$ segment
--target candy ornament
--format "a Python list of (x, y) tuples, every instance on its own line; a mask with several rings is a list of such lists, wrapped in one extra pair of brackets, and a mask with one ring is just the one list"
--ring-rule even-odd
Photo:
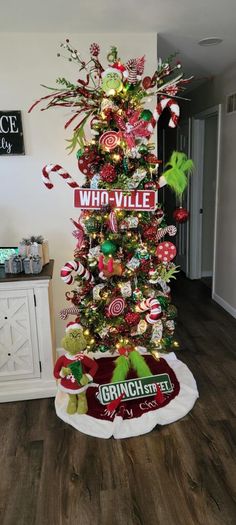
[(144, 300), (140, 303), (135, 308), (137, 312), (143, 312), (149, 310), (151, 311), (145, 316), (146, 321), (150, 324), (154, 324), (155, 323), (159, 320), (162, 315), (162, 309), (160, 303), (157, 299), (153, 298), (149, 298)]
[(174, 128), (177, 124), (179, 119), (180, 111), (179, 106), (176, 101), (168, 97), (167, 99), (166, 97), (161, 99), (159, 103), (157, 105), (154, 111), (151, 119), (148, 125), (148, 129), (150, 133), (151, 134), (152, 134), (159, 119), (163, 111), (166, 107), (170, 110), (171, 116), (168, 126)]
[(71, 272), (76, 272), (77, 275), (81, 278), (89, 282), (93, 283), (94, 279), (90, 271), (85, 268), (80, 262), (76, 261), (68, 261), (62, 268), (60, 274), (62, 279), (65, 283), (69, 285), (73, 283), (74, 281), (74, 277)]
[(115, 317), (120, 315), (123, 313), (125, 306), (125, 300), (122, 298), (124, 297), (115, 297), (108, 306), (107, 311), (107, 317)]
[(158, 241), (167, 234), (170, 236), (175, 236), (177, 232), (177, 228), (173, 225), (170, 225), (166, 227), (158, 230), (156, 234), (156, 240)]
[(42, 174), (42, 179), (45, 185), (48, 189), (52, 189), (54, 186), (49, 177), (50, 173), (55, 173), (64, 179), (68, 185), (70, 187), (74, 189), (79, 187), (78, 183), (72, 179), (68, 172), (66, 172), (60, 165), (51, 163), (43, 167)]
[(120, 137), (118, 132), (114, 131), (105, 131), (100, 137), (99, 142), (100, 146), (101, 146), (108, 151), (111, 151), (117, 147), (120, 141)]

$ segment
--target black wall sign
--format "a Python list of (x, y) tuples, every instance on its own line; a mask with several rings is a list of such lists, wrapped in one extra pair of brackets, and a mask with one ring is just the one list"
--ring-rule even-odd
[(25, 153), (24, 148), (23, 133), (21, 116), (21, 112), (12, 110), (13, 111), (0, 111), (0, 155), (20, 155)]

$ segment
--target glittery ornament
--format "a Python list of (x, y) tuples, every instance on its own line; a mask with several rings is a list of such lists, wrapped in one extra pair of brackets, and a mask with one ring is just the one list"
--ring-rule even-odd
[(101, 246), (101, 250), (104, 255), (110, 255), (114, 254), (117, 250), (117, 245), (112, 242), (113, 241), (107, 240), (106, 241), (105, 240)]
[(147, 76), (145, 77), (144, 78), (142, 82), (143, 88), (146, 90), (150, 88), (152, 83), (152, 81), (151, 77)]
[(125, 321), (131, 326), (137, 325), (139, 323), (140, 319), (140, 314), (138, 313), (132, 312), (128, 312), (125, 316)]
[(177, 223), (183, 223), (187, 221), (189, 217), (189, 211), (186, 209), (182, 207), (178, 207), (173, 213), (173, 216)]
[(101, 179), (105, 182), (111, 183), (115, 181), (117, 177), (117, 174), (115, 169), (113, 165), (109, 163), (105, 163), (107, 164), (104, 164), (100, 171), (100, 175)]
[(146, 109), (144, 109), (141, 113), (140, 117), (141, 117), (142, 120), (149, 121), (152, 117), (152, 112), (150, 110)]
[(145, 240), (155, 241), (156, 237), (157, 230), (155, 226), (150, 226), (146, 228), (145, 228), (143, 233)]

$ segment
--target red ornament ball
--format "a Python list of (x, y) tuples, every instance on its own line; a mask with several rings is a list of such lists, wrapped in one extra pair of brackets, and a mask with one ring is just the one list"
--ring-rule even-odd
[(105, 163), (101, 169), (100, 173), (101, 179), (105, 182), (111, 183), (114, 182), (117, 177), (117, 174), (113, 165), (109, 163)]
[(150, 88), (152, 83), (152, 81), (151, 77), (148, 76), (144, 78), (142, 82), (143, 87), (145, 90)]
[(128, 312), (125, 316), (125, 321), (131, 326), (137, 325), (139, 323), (140, 319), (140, 314), (138, 313), (132, 312)]
[(183, 223), (187, 221), (189, 217), (189, 212), (186, 208), (180, 207), (174, 211), (173, 216), (176, 222), (179, 223)]

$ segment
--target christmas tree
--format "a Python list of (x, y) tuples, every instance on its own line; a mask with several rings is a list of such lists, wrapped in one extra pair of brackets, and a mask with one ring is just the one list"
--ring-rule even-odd
[[(86, 63), (67, 39), (61, 46), (67, 57), (84, 75), (75, 84), (62, 77), (57, 80), (58, 87), (34, 104), (47, 100), (46, 109), (54, 107), (71, 108), (71, 115), (64, 128), (73, 127), (73, 134), (68, 146), (70, 152), (76, 152), (79, 170), (85, 175), (82, 188), (61, 166), (50, 164), (43, 169), (43, 181), (50, 190), (53, 186), (49, 176), (57, 172), (75, 191), (75, 205), (82, 210), (78, 219), (72, 220), (74, 227), (73, 235), (76, 239), (74, 259), (67, 262), (61, 270), (61, 277), (67, 285), (73, 285), (71, 291), (66, 293), (66, 299), (73, 304), (61, 311), (61, 316), (64, 320), (71, 314), (82, 327), (88, 342), (87, 351), (115, 354), (116, 359), (111, 382), (124, 380), (132, 368), (138, 377), (151, 376), (152, 372), (140, 348), (158, 358), (158, 352), (167, 352), (175, 346), (174, 336), (176, 309), (171, 301), (170, 282), (175, 279), (178, 268), (175, 264), (176, 248), (171, 238), (176, 234), (176, 225), (166, 225), (163, 209), (157, 202), (158, 189), (167, 183), (180, 197), (187, 184), (187, 176), (192, 168), (192, 162), (181, 152), (174, 151), (160, 178), (158, 174), (158, 167), (161, 162), (155, 152), (155, 143), (151, 141), (157, 122), (163, 110), (170, 111), (169, 126), (175, 127), (178, 122), (181, 93), (189, 79), (184, 79), (180, 64), (172, 59), (164, 61), (159, 60), (157, 69), (152, 76), (144, 76), (145, 56), (130, 59), (124, 64), (116, 47), (112, 47), (107, 56), (108, 64), (104, 68), (100, 61), (98, 44), (93, 43), (90, 47), (90, 58)], [(157, 103), (154, 112), (145, 107), (151, 96)], [(90, 132), (86, 135), (85, 130), (89, 123)]]

